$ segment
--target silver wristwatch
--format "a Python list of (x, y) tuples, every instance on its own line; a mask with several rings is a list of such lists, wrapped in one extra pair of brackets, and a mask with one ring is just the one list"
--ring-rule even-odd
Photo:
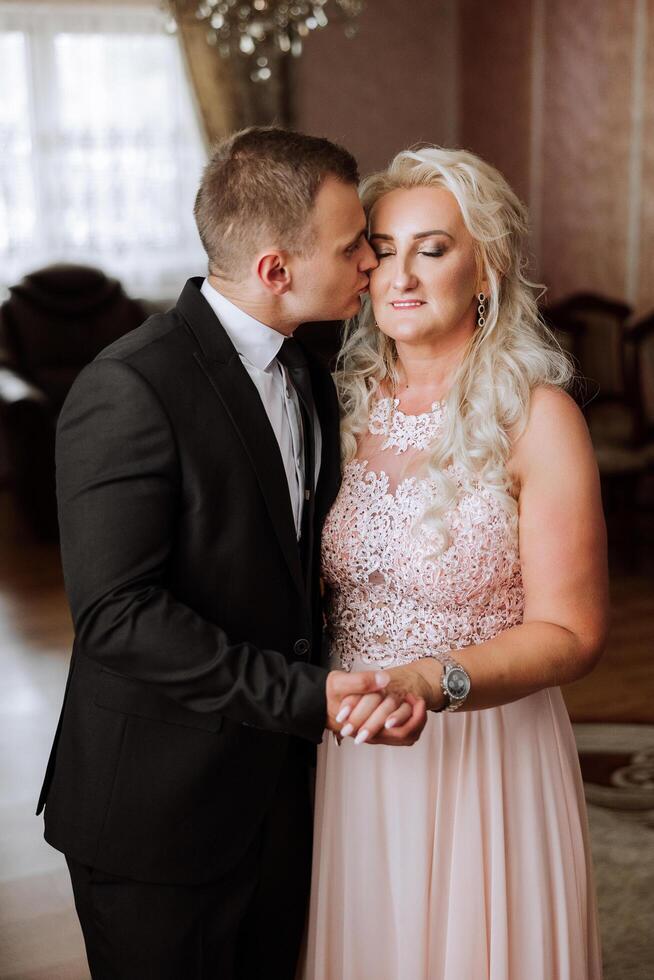
[(445, 704), (436, 712), (445, 711), (455, 712), (463, 705), (471, 689), (471, 680), (465, 669), (451, 658), (443, 655), (438, 658), (443, 665), (444, 670), (441, 680), (441, 687), (446, 699)]

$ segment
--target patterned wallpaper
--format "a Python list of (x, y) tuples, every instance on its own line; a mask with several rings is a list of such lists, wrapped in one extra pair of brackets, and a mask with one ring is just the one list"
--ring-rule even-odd
[(477, 0), (459, 0), (460, 103), (458, 141), (460, 145), (477, 153), (500, 169), (520, 197), (527, 201), (529, 191), (530, 63), (531, 59), (530, 48), (531, 16), (530, 3), (522, 0), (496, 0), (492, 3), (482, 3)]
[(642, 170), (639, 181), (641, 190), (640, 199), (639, 261), (637, 267), (638, 307), (643, 310), (652, 308), (654, 304), (654, 0), (646, 0), (642, 18), (645, 22), (646, 33), (642, 43), (645, 48), (642, 101)]
[(460, 33), (466, 76), (461, 88), (459, 140), (500, 167), (531, 208), (534, 239), (534, 274), (547, 285), (551, 301), (576, 290), (590, 290), (630, 302), (640, 313), (654, 308), (654, 0), (501, 0), (489, 6), (476, 0), (460, 0)]
[(594, 290), (629, 302), (642, 313), (654, 307), (654, 0), (411, 0), (367, 0), (358, 38), (348, 41), (336, 24), (307, 40), (305, 56), (293, 65), (295, 120), (300, 128), (344, 141), (356, 154), (364, 172), (382, 165), (399, 149), (419, 139), (471, 148), (499, 167), (531, 209), (533, 233), (533, 275), (547, 284), (551, 300), (575, 290)]
[(307, 39), (304, 56), (292, 65), (295, 122), (299, 129), (343, 142), (356, 156), (364, 173), (384, 166), (396, 152), (420, 140), (450, 145), (455, 141), (457, 104), (456, 77), (457, 54), (455, 0), (367, 0), (360, 22), (359, 35), (348, 40), (336, 21)]
[(630, 104), (633, 39), (633, 12), (631, 3), (605, 3), (594, 0), (578, 0), (574, 6), (561, 0), (549, 0), (545, 36), (545, 81), (543, 105), (543, 172), (542, 199), (547, 202), (541, 229), (541, 275), (551, 286), (552, 298), (579, 288), (581, 276), (584, 287), (618, 298), (625, 297), (630, 213), (630, 145), (631, 135)]

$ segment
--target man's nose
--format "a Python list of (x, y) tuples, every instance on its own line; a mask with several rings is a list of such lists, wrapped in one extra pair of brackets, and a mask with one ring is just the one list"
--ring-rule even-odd
[(361, 272), (368, 272), (374, 269), (379, 265), (379, 261), (373, 249), (367, 240), (365, 240), (361, 260), (359, 267)]

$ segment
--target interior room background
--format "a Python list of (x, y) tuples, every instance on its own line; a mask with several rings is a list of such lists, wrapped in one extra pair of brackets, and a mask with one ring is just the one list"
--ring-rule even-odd
[[(54, 512), (52, 446), (57, 410), (77, 370), (110, 335), (173, 303), (188, 276), (204, 274), (205, 260), (191, 216), (195, 190), (212, 141), (245, 124), (278, 122), (341, 142), (357, 156), (362, 174), (384, 166), (397, 151), (418, 142), (466, 147), (498, 167), (530, 208), (532, 232), (531, 278), (545, 286), (542, 309), (586, 380), (577, 393), (591, 430), (601, 474), (610, 545), (613, 627), (606, 655), (594, 673), (565, 692), (577, 736), (590, 810), (608, 980), (640, 980), (654, 976), (654, 847), (654, 721), (652, 672), (654, 637), (654, 0), (366, 0), (351, 38), (336, 16), (305, 38), (302, 56), (258, 62), (256, 53), (223, 60), (207, 39), (207, 24), (196, 19), (194, 0), (176, 0), (176, 31), (156, 0), (0, 1), (0, 666), (0, 979), (85, 978), (80, 938), (61, 856), (45, 847), (33, 808), (61, 701), (72, 632), (58, 562)], [(25, 327), (16, 311), (28, 305), (36, 317)], [(54, 273), (41, 271), (62, 262), (70, 268)]]
[[(122, 258), (107, 249), (108, 228), (87, 236), (87, 257), (95, 250), (131, 285), (143, 285), (151, 295), (173, 298), (184, 276), (199, 260), (188, 211), (206, 143), (238, 123), (279, 121), (344, 142), (357, 156), (363, 172), (383, 166), (396, 151), (418, 140), (468, 147), (499, 167), (531, 209), (535, 276), (546, 284), (552, 301), (574, 290), (600, 291), (644, 312), (654, 306), (654, 201), (645, 191), (654, 181), (654, 46), (651, 42), (653, 0), (494, 0), (368, 0), (351, 39), (335, 23), (306, 39), (304, 55), (288, 65), (282, 81), (261, 82), (250, 96), (254, 109), (235, 98), (230, 65), (208, 66), (220, 58), (205, 42), (206, 27), (191, 25), (196, 37), (178, 44), (177, 37), (162, 35), (156, 4), (138, 0), (43, 3), (1, 2), (0, 115), (3, 137), (0, 207), (0, 279), (5, 287), (40, 260), (77, 255), (85, 234), (79, 227), (62, 241), (31, 224), (25, 214), (32, 187), (49, 207), (48, 191), (65, 177), (72, 193), (80, 177), (79, 158), (102, 132), (115, 135), (113, 185), (83, 182), (86, 203), (121, 186), (118, 200), (104, 202), (106, 223), (110, 204), (129, 213), (132, 239), (115, 241)], [(174, 139), (178, 183), (175, 213), (162, 212), (160, 190), (168, 178), (155, 163), (158, 149)], [(166, 222), (176, 227), (176, 267), (169, 254), (156, 256), (161, 274), (140, 279), (134, 265), (146, 263), (166, 233)], [(139, 35), (130, 48), (116, 41), (96, 58), (91, 37), (96, 32)], [(71, 57), (72, 50), (87, 33), (87, 51)], [(29, 33), (29, 53), (23, 41), (6, 34)], [(267, 88), (285, 88), (270, 99)], [(40, 222), (54, 217), (41, 210)]]

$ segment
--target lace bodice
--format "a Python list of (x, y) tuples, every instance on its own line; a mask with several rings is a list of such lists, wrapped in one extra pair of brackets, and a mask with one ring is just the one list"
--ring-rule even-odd
[(451, 543), (441, 554), (434, 557), (433, 539), (417, 520), (438, 491), (434, 481), (420, 472), (429, 446), (437, 439), (446, 413), (445, 404), (436, 402), (429, 413), (408, 415), (399, 410), (399, 402), (384, 397), (374, 404), (366, 433), (360, 440), (357, 457), (345, 466), (340, 492), (327, 518), (323, 531), (322, 550), (323, 574), (328, 590), (328, 627), (332, 657), (348, 670), (355, 659), (380, 667), (402, 664), (428, 655), (434, 656), (484, 641), (522, 621), (524, 601), (518, 547), (517, 520), (506, 512), (491, 491), (480, 484), (465, 488), (462, 475), (452, 467), (448, 471), (462, 491), (446, 518)]

